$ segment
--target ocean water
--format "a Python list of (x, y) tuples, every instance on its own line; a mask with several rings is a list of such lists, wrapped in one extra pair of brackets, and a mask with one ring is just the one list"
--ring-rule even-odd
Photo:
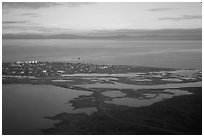
[(71, 40), (53, 39), (49, 39), (17, 40), (7, 40), (3, 39), (2, 53), (3, 57), (3, 62), (23, 61), (27, 60), (50, 61), (61, 61), (90, 63), (105, 64), (120, 64), (131, 65), (146, 66), (165, 67), (198, 69), (202, 70), (202, 41), (145, 41), (123, 40)]
[(71, 100), (82, 95), (90, 95), (92, 92), (67, 89), (49, 85), (41, 85), (19, 84), (10, 84), (6, 85), (3, 85), (2, 88), (2, 129), (3, 134), (14, 134), (18, 135), (27, 134), (27, 135), (34, 134), (42, 134), (40, 130), (53, 127), (54, 124), (60, 121), (55, 121), (43, 118), (49, 116), (54, 116), (60, 113), (66, 112), (71, 113), (85, 113), (89, 115), (93, 112), (95, 112), (97, 108), (92, 108), (74, 109), (69, 102)]

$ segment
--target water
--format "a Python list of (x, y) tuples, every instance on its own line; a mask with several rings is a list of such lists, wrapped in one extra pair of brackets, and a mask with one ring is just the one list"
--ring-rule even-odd
[[(54, 116), (60, 113), (67, 112), (75, 114), (76, 113), (84, 113), (90, 115), (98, 109), (94, 107), (89, 107), (77, 109), (74, 109), (69, 102), (69, 101), (82, 95), (91, 96), (92, 92), (85, 91), (81, 91), (69, 89), (48, 85), (41, 85), (19, 84), (10, 84), (8, 85), (3, 85), (2, 94), (2, 120), (3, 118), (2, 124), (3, 134), (42, 134), (40, 129), (44, 129), (51, 128), (56, 121), (51, 120), (43, 118), (46, 116)], [(141, 96), (136, 98), (125, 97), (126, 94), (118, 90), (111, 90), (103, 92), (102, 94), (113, 99), (105, 102), (117, 105), (123, 105), (133, 107), (139, 107), (152, 105), (152, 104), (162, 100), (171, 98), (175, 96), (185, 95), (192, 94), (191, 92), (172, 88), (187, 87), (201, 87), (202, 81), (199, 82), (185, 83), (181, 83), (161, 85), (150, 85), (146, 86), (142, 85), (135, 85), (118, 83), (112, 84), (88, 84), (87, 87), (94, 87), (94, 85), (98, 85), (100, 88), (107, 87), (111, 88), (132, 89), (162, 89), (166, 89), (163, 93), (158, 93), (154, 92), (144, 93), (145, 97)], [(137, 92), (136, 90), (132, 92)], [(166, 88), (171, 88), (167, 89)]]
[[(202, 41), (148, 41), (120, 40), (116, 41), (112, 40), (62, 40), (58, 39), (22, 40), (7, 40), (3, 39), (3, 61), (16, 61), (18, 60), (23, 61), (28, 60), (51, 61), (61, 61), (80, 62), (84, 62), (102, 64), (119, 64), (145, 66), (167, 67), (180, 68), (184, 69), (186, 68), (197, 69), (201, 70), (202, 64)], [(77, 58), (80, 57), (80, 60)]]
[(143, 82), (145, 81), (149, 82), (147, 81), (151, 81), (151, 79), (140, 79), (134, 78), (130, 78), (131, 81)]
[(72, 82), (74, 80), (67, 80), (61, 79), (57, 79), (55, 80), (51, 80), (54, 82)]
[(119, 91), (113, 91), (115, 90), (111, 91), (107, 91), (102, 93), (104, 95), (112, 98), (115, 97), (121, 97), (125, 96), (125, 94)]
[[(60, 76), (67, 77), (130, 77), (139, 76), (139, 73), (126, 73), (122, 74), (124, 73), (117, 74), (113, 73), (115, 74), (101, 73), (103, 74), (97, 73), (78, 73), (74, 74), (63, 74)], [(145, 72), (144, 74), (146, 74)]]
[(181, 79), (173, 78), (168, 78), (166, 79), (162, 79), (160, 80), (166, 81), (177, 82), (181, 82), (182, 80)]
[(104, 88), (121, 89), (132, 89), (136, 90), (141, 89), (159, 89), (174, 88), (191, 87), (202, 87), (202, 81), (198, 81), (198, 82), (180, 83), (167, 84), (159, 85), (139, 85), (127, 84), (115, 82), (114, 84), (98, 83), (93, 84), (79, 85), (74, 85), (76, 86), (86, 88)]
[(42, 134), (40, 130), (52, 127), (54, 123), (59, 122), (43, 118), (46, 116), (55, 116), (55, 115), (63, 112), (78, 113), (85, 113), (89, 115), (93, 112), (95, 112), (97, 108), (91, 108), (77, 109), (73, 110), (73, 107), (68, 102), (74, 98), (78, 97), (80, 95), (89, 95), (93, 92), (75, 90), (62, 88), (49, 85), (38, 85), (20, 84), (18, 85), (14, 84), (9, 85), (3, 85), (2, 95), (3, 101), (2, 107), (3, 113), (2, 112), (3, 120), (3, 133), (6, 134)]
[(115, 98), (111, 101), (106, 101), (106, 103), (110, 103), (118, 105), (122, 105), (132, 107), (139, 107), (148, 106), (160, 101), (164, 101), (162, 100), (173, 98), (175, 96), (188, 95), (193, 94), (187, 91), (181, 90), (168, 89), (163, 91), (165, 92), (174, 93), (172, 94), (161, 93), (157, 94), (143, 94), (147, 97), (143, 98), (144, 97), (135, 98), (130, 98), (126, 97), (122, 98)]

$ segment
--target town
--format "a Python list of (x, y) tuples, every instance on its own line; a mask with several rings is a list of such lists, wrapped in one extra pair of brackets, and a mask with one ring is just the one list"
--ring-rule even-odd
[(108, 74), (115, 73), (123, 73), (140, 72), (157, 71), (161, 71), (174, 70), (171, 68), (159, 68), (151, 67), (137, 66), (117, 65), (104, 65), (106, 64), (101, 65), (95, 64), (79, 63), (59, 62), (46, 62), (30, 61), (20, 62), (22, 61), (18, 61), (14, 63), (9, 63), (3, 62), (2, 67), (2, 73), (3, 75), (20, 76), (33, 76), (37, 77), (54, 76), (58, 76), (62, 74), (67, 74), (86, 73), (110, 73)]

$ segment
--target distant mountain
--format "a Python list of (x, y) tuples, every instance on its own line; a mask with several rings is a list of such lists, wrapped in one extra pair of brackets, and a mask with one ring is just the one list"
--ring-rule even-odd
[(3, 34), (2, 37), (4, 39), (114, 39), (118, 40), (123, 39), (142, 40), (202, 40), (202, 29), (171, 29), (151, 30), (131, 30), (126, 29), (122, 30), (98, 30), (85, 34), (51, 34), (53, 35), (43, 34)]
[(83, 36), (79, 35), (65, 34), (48, 35), (43, 35), (29, 34), (6, 34), (2, 35), (2, 38), (5, 39), (111, 39), (126, 38), (131, 38), (131, 37), (124, 35), (108, 36)]

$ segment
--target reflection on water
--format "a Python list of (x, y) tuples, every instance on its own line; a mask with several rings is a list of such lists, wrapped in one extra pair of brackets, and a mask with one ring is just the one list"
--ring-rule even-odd
[[(42, 117), (48, 116), (52, 116), (62, 112), (72, 112), (73, 107), (69, 104), (65, 103), (81, 95), (89, 95), (93, 92), (75, 90), (62, 88), (49, 85), (31, 85), (27, 84), (23, 85), (23, 84), (16, 85), (12, 84), (13, 85), (3, 85), (2, 95), (3, 101), (3, 109), (2, 107), (3, 113), (2, 112), (3, 120), (3, 133), (8, 134), (41, 134), (40, 129), (44, 128), (48, 128), (52, 126), (56, 121), (49, 120)], [(96, 110), (90, 109), (86, 109), (86, 113), (90, 113)], [(83, 113), (83, 110), (78, 111)], [(74, 113), (77, 113), (76, 109)]]
[(132, 78), (129, 80), (133, 81), (142, 82), (146, 82), (144, 81), (148, 82), (152, 80), (150, 79), (142, 79)]
[(181, 83), (166, 84), (160, 85), (137, 85), (127, 84), (115, 82), (115, 84), (108, 84), (104, 83), (106, 84), (100, 83), (93, 84), (81, 85), (75, 85), (79, 87), (90, 88), (106, 88), (123, 89), (136, 89), (134, 90), (141, 89), (159, 89), (174, 88), (191, 87), (201, 87), (202, 85), (202, 81), (198, 81), (198, 82)]
[(105, 91), (107, 92), (103, 92), (102, 94), (109, 97), (122, 97), (126, 95), (126, 94), (123, 93), (119, 91)]
[(54, 82), (66, 82), (73, 81), (73, 80), (61, 79), (57, 79), (55, 80), (51, 80)]
[(169, 92), (174, 94), (174, 96), (187, 95), (191, 94), (193, 93), (183, 90), (170, 89), (166, 89), (166, 90), (163, 91), (165, 92)]
[[(165, 92), (163, 93), (162, 93), (154, 94), (156, 93), (142, 94), (146, 96), (143, 97), (133, 98), (126, 97), (122, 98), (115, 98), (111, 100), (113, 101), (106, 101), (106, 103), (110, 103), (118, 105), (123, 105), (131, 107), (137, 107), (148, 106), (160, 101), (164, 101), (163, 100), (171, 98), (175, 96), (186, 95), (191, 94), (193, 94), (187, 91), (181, 90), (167, 89), (163, 91)], [(168, 92), (170, 93), (172, 94), (168, 94)]]
[(166, 79), (162, 79), (160, 80), (166, 81), (177, 82), (181, 82), (182, 80), (181, 79), (173, 78), (168, 78)]
[[(84, 77), (82, 78), (87, 77), (95, 77), (93, 78), (100, 77), (131, 77), (140, 76), (138, 75), (142, 73), (122, 73), (116, 74), (102, 73), (77, 73), (75, 74), (63, 74), (60, 76), (67, 77)], [(110, 78), (112, 79), (117, 80), (116, 78)], [(146, 74), (145, 72), (144, 74)]]
[(145, 95), (146, 98), (152, 98), (157, 96), (157, 94), (142, 94)]

